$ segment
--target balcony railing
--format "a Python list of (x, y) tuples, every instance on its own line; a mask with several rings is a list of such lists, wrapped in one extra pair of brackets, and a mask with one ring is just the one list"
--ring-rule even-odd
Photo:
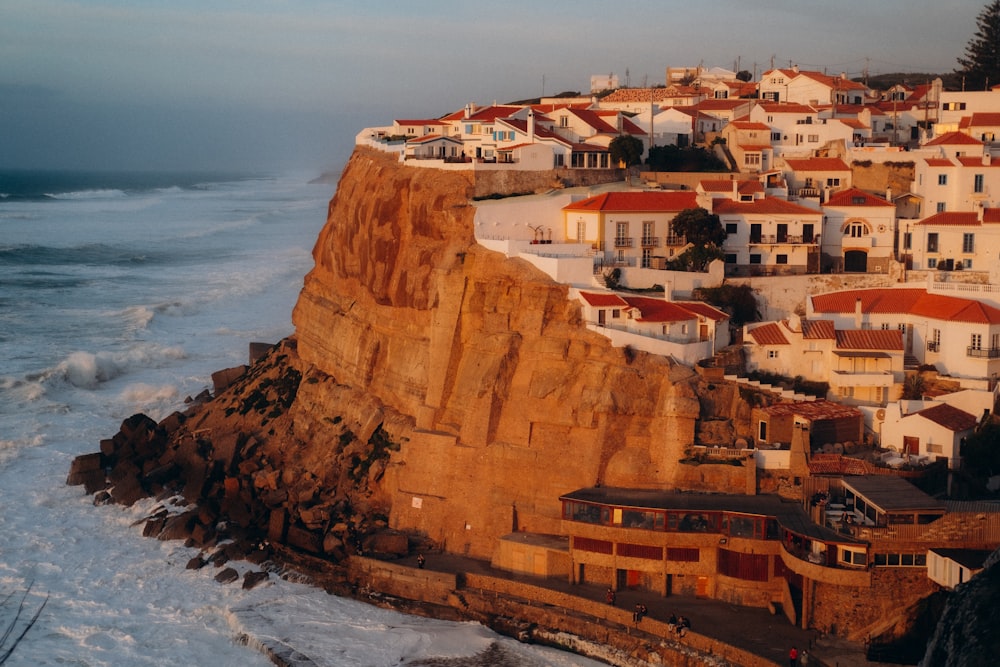
[(659, 237), (647, 236), (643, 236), (641, 239), (641, 245), (644, 247), (659, 247), (660, 243)]
[(633, 245), (633, 238), (629, 237), (616, 237), (614, 240), (614, 248), (631, 248)]
[(672, 234), (665, 237), (665, 245), (670, 246), (681, 246), (686, 244), (686, 239), (684, 235), (676, 235)]
[(988, 359), (1000, 358), (1000, 348), (982, 348), (970, 346), (967, 349), (967, 356), (977, 358), (990, 358)]
[(795, 235), (787, 234), (785, 235), (767, 235), (751, 236), (750, 241), (751, 244), (768, 244), (772, 245), (777, 244), (815, 244), (815, 237), (806, 238), (801, 235)]
[(927, 351), (932, 352), (940, 352), (940, 344), (932, 341), (927, 343)]

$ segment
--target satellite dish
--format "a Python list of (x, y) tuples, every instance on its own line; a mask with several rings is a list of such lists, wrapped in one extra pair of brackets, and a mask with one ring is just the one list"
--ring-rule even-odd
[(881, 408), (875, 412), (875, 418), (880, 421), (884, 421), (885, 417), (885, 409)]

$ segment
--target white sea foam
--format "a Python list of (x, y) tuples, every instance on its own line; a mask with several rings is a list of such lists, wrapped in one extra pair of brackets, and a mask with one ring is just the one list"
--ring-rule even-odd
[(92, 189), (90, 190), (83, 190), (59, 193), (46, 193), (45, 196), (51, 199), (66, 200), (103, 199), (118, 198), (123, 198), (129, 196), (123, 190), (115, 189)]

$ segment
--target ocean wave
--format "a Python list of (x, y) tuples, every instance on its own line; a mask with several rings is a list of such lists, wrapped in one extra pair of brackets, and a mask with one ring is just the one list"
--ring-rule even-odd
[(60, 200), (72, 200), (122, 198), (129, 196), (125, 191), (118, 189), (90, 189), (58, 193), (45, 193), (45, 198)]
[(135, 383), (127, 386), (120, 394), (120, 400), (128, 405), (132, 412), (140, 410), (149, 413), (150, 406), (159, 405), (166, 403), (175, 404), (179, 395), (178, 387), (171, 385), (152, 385), (145, 383)]
[(70, 354), (51, 371), (43, 374), (43, 379), (58, 377), (78, 388), (91, 389), (136, 369), (161, 366), (166, 363), (186, 358), (186, 353), (181, 347), (147, 346), (138, 347), (122, 352), (101, 352), (95, 353), (79, 351)]

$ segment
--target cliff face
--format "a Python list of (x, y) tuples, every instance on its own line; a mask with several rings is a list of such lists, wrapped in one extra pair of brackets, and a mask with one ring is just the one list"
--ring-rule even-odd
[(346, 168), (314, 252), (315, 261), (293, 313), (300, 359), (337, 380), (339, 397), (315, 395), (314, 408), (342, 416), (363, 441), (379, 423), (400, 450), (393, 453), (378, 486), (380, 500), (390, 506), (392, 526), (422, 532), (448, 549), (489, 558), (495, 538), (516, 528), (555, 533), (560, 519), (559, 495), (592, 484), (675, 487), (676, 466), (685, 445), (692, 443), (699, 407), (690, 370), (664, 359), (612, 348), (606, 339), (583, 328), (578, 307), (566, 299), (568, 290), (519, 260), (510, 260), (477, 246), (473, 237), (472, 183), (466, 173), (404, 167), (376, 152), (358, 148)]

